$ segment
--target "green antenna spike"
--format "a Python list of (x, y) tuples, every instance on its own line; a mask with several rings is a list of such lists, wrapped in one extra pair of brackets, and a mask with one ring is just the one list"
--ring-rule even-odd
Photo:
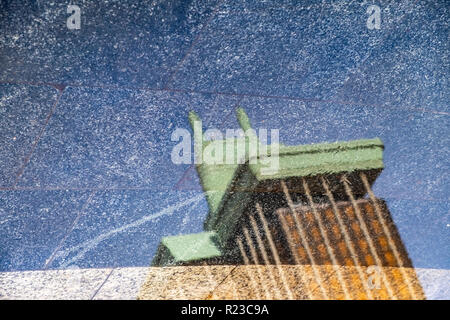
[(247, 131), (248, 129), (252, 129), (251, 126), (250, 121), (248, 116), (243, 108), (240, 107), (236, 109), (236, 115), (239, 123), (241, 127), (244, 131)]

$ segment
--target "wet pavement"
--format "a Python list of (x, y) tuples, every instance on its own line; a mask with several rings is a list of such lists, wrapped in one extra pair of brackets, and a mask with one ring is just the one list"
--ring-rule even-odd
[[(246, 110), (254, 128), (279, 129), (281, 143), (294, 145), (380, 137), (384, 144), (384, 169), (373, 188), (376, 196), (385, 199), (415, 268), (450, 269), (449, 160), (449, 62), (448, 58), (449, 8), (445, 1), (375, 1), (381, 9), (380, 29), (369, 29), (366, 24), (370, 3), (365, 1), (143, 1), (80, 1), (80, 29), (69, 29), (66, 22), (69, 17), (66, 1), (0, 1), (0, 209), (0, 272), (11, 272), (80, 268), (119, 270), (115, 268), (149, 266), (161, 237), (201, 231), (208, 207), (195, 170), (190, 164), (174, 164), (170, 156), (177, 142), (170, 137), (176, 128), (189, 129), (188, 112), (193, 109), (201, 116), (204, 128), (239, 128), (234, 113), (238, 105)], [(422, 276), (423, 288), (436, 288), (438, 277)]]

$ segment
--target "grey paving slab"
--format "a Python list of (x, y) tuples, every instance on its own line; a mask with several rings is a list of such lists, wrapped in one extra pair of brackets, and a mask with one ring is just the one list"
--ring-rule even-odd
[(448, 248), (450, 244), (448, 234), (450, 227), (450, 201), (404, 200), (392, 199), (386, 198), (387, 205), (394, 221), (398, 229), (404, 244), (415, 268), (425, 268), (448, 269), (450, 258), (450, 254)]
[(187, 116), (190, 110), (195, 110), (201, 114), (205, 128), (219, 126), (229, 113), (234, 112), (237, 97), (203, 94), (120, 89), (84, 88), (74, 88), (70, 87), (65, 90), (57, 108), (50, 121), (44, 135), (41, 139), (18, 185), (24, 187), (97, 188), (126, 188), (143, 187), (157, 191), (171, 190), (188, 168), (189, 164), (174, 165), (171, 156), (173, 148), (179, 143), (180, 139), (172, 141), (172, 135), (178, 127), (191, 131)]
[(417, 1), (411, 11), (407, 13), (401, 23), (397, 24), (382, 46), (373, 49), (369, 56), (359, 69), (352, 73), (335, 99), (375, 105), (386, 105), (400, 107), (408, 106), (423, 109), (434, 110), (449, 114), (450, 110), (450, 93), (448, 81), (450, 68), (449, 55), (449, 7), (447, 1)]
[(113, 190), (111, 191), (97, 191), (87, 207), (83, 215), (58, 251), (49, 267), (59, 269), (64, 269), (73, 264), (83, 268), (128, 267), (149, 266), (161, 238), (167, 236), (201, 231), (207, 211), (207, 204), (202, 191), (155, 192), (146, 190)]
[(70, 229), (78, 215), (82, 213), (83, 207), (88, 198), (88, 191), (66, 191), (62, 190), (54, 191), (30, 190), (32, 191), (0, 191), (0, 271), (35, 270), (43, 269), (47, 261)]
[(393, 27), (411, 9), (412, 1), (402, 1), (393, 3), (388, 1), (379, 1), (383, 14), (383, 28), (379, 30), (368, 30), (366, 23), (369, 16), (366, 12), (369, 4), (361, 1), (308, 1), (296, 2), (284, 1), (280, 3), (276, 1), (261, 2), (249, 1), (226, 1), (222, 5), (179, 70), (170, 87), (186, 89), (278, 96), (291, 96), (309, 99), (328, 99), (334, 96), (345, 81), (348, 74), (359, 68), (374, 49), (381, 46)]
[(112, 273), (94, 297), (94, 300), (135, 300), (138, 296), (139, 291), (141, 287), (148, 275), (149, 271), (149, 267), (133, 267), (131, 268), (120, 268), (114, 269)]
[(12, 187), (21, 171), (23, 165), (32, 150), (34, 144), (46, 122), (47, 117), (50, 113), (56, 101), (59, 91), (52, 87), (44, 86), (10, 85), (4, 84), (0, 84), (0, 134), (1, 138), (0, 143), (0, 187)]
[(112, 270), (110, 269), (85, 269), (71, 268), (73, 269), (61, 270), (29, 271), (19, 272), (4, 272), (0, 273), (0, 299), (11, 300), (86, 300), (91, 299), (100, 288)]
[[(149, 275), (156, 277), (167, 276), (166, 272), (159, 272), (160, 275), (156, 274), (152, 268), (140, 268), (98, 269), (77, 269), (15, 272), (0, 272), (0, 299), (12, 300), (21, 299), (75, 299), (122, 300), (135, 300), (140, 288)], [(450, 271), (446, 269), (432, 269), (416, 268), (416, 272), (428, 300), (444, 300), (449, 298), (448, 288)]]
[(446, 269), (423, 269), (417, 268), (416, 272), (423, 288), (425, 292), (427, 299), (432, 300), (448, 300), (450, 297), (450, 270)]
[[(81, 0), (74, 3), (63, 1), (39, 2), (23, 1), (3, 1), (0, 5), (0, 58), (1, 64), (0, 79), (4, 81), (51, 82), (56, 83), (92, 85), (117, 85), (158, 88), (164, 85), (199, 33), (213, 11), (216, 1), (99, 1)], [(68, 29), (67, 22), (73, 13), (67, 9), (70, 4), (80, 7), (80, 29)]]

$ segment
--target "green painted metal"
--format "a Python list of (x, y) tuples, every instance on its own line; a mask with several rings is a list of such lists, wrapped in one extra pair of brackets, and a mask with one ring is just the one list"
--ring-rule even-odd
[[(280, 146), (279, 157), (279, 171), (270, 175), (262, 175), (260, 172), (263, 165), (259, 163), (255, 164), (246, 163), (240, 166), (231, 180), (224, 193), (219, 194), (223, 196), (215, 201), (220, 201), (215, 211), (210, 210), (205, 223), (205, 230), (216, 230), (219, 236), (224, 243), (228, 242), (233, 234), (235, 225), (251, 201), (252, 197), (252, 191), (266, 181), (283, 179), (287, 181), (293, 178), (304, 177), (327, 176), (335, 174), (346, 174), (357, 171), (368, 172), (372, 170), (382, 170), (383, 143), (378, 139), (345, 142), (326, 143), (308, 146), (302, 146), (292, 147)], [(207, 184), (203, 187), (209, 192), (213, 192), (214, 184)]]
[(165, 237), (163, 238), (158, 249), (158, 254), (156, 255), (154, 264), (163, 265), (174, 265), (187, 263), (193, 261), (216, 258), (222, 255), (218, 238), (216, 232), (202, 232), (193, 234)]

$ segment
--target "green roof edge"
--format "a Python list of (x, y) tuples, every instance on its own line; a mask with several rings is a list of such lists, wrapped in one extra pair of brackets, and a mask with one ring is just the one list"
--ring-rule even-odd
[(152, 264), (155, 265), (175, 265), (188, 262), (206, 259), (210, 259), (222, 256), (222, 252), (220, 248), (219, 240), (216, 232), (212, 231), (203, 231), (203, 232), (181, 235), (164, 237), (161, 241)]

